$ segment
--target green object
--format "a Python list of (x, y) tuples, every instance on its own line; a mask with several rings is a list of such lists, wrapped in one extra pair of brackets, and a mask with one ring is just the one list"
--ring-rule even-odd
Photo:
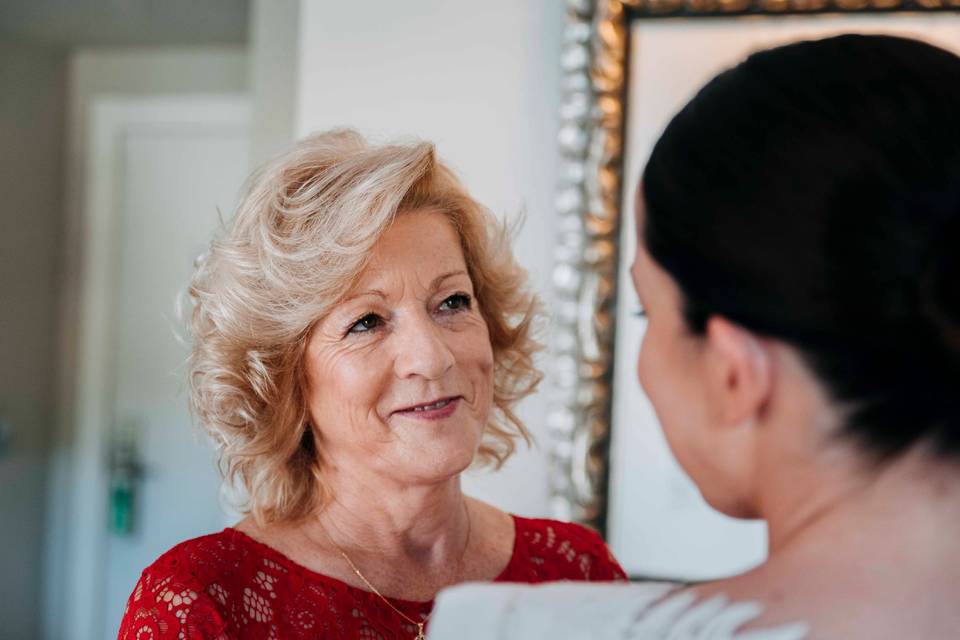
[(126, 473), (118, 473), (114, 479), (110, 491), (110, 529), (113, 534), (124, 536), (129, 536), (133, 530), (133, 505), (134, 499), (132, 481)]

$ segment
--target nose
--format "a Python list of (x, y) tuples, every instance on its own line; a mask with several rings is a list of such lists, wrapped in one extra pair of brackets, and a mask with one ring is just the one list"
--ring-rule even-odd
[(427, 315), (409, 318), (402, 330), (394, 333), (395, 345), (395, 372), (398, 377), (403, 378), (418, 376), (430, 380), (438, 380), (453, 367), (455, 360), (442, 329)]

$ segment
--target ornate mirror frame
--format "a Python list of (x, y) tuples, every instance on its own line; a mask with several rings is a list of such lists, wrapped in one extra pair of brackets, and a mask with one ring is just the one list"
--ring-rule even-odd
[(568, 0), (562, 59), (562, 91), (559, 140), (561, 154), (560, 179), (556, 202), (558, 221), (553, 278), (555, 321), (551, 344), (552, 408), (547, 418), (551, 444), (551, 478), (552, 510), (557, 518), (580, 521), (606, 535), (607, 507), (617, 293), (618, 248), (622, 194), (630, 22), (649, 19), (803, 15), (822, 13), (871, 13), (953, 11), (960, 9), (960, 0)]

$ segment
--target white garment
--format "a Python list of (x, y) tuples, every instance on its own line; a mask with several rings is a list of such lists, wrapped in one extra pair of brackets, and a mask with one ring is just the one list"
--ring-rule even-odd
[(730, 602), (721, 595), (698, 602), (695, 595), (672, 583), (603, 583), (558, 582), (540, 585), (468, 584), (445, 590), (438, 596), (430, 624), (428, 640), (581, 640), (801, 640), (808, 637), (809, 626), (801, 622), (768, 629), (737, 631), (745, 624), (757, 618), (763, 609), (757, 602)]

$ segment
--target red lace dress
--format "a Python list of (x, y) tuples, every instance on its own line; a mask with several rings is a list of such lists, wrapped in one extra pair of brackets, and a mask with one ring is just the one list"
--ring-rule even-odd
[[(203, 640), (355, 638), (371, 639), (415, 638), (417, 629), (400, 618), (375, 595), (304, 568), (273, 549), (230, 527), (220, 532), (183, 542), (164, 554), (144, 571), (129, 599), (119, 631), (119, 640)], [(511, 559), (496, 581), (534, 583), (562, 580), (589, 581), (624, 580), (626, 575), (598, 535), (580, 525), (514, 516), (516, 538)], [(413, 619), (425, 619), (434, 603), (391, 599), (392, 604)]]

